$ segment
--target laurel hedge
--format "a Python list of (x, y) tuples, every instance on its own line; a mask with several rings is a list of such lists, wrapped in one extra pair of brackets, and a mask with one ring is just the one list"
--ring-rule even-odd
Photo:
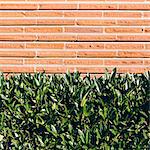
[(24, 73), (19, 75), (11, 76), (10, 78), (6, 79), (2, 73), (0, 76), (0, 149), (9, 150), (48, 150), (52, 149), (65, 150), (97, 150), (101, 149), (105, 150), (144, 149), (148, 149), (149, 141), (149, 119), (150, 81), (150, 73), (148, 72), (144, 74), (123, 74), (125, 75), (116, 74), (116, 68), (111, 74), (107, 73), (103, 76), (98, 78), (91, 78), (88, 73), (86, 77), (82, 78), (79, 72), (69, 73), (69, 72), (64, 75), (47, 75), (44, 73), (36, 73), (33, 75)]

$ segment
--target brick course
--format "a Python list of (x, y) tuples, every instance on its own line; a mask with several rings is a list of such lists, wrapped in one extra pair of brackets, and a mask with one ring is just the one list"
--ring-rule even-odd
[(93, 74), (99, 74), (104, 73), (106, 67), (111, 71), (113, 67), (117, 67), (119, 73), (123, 73), (127, 72), (134, 73), (141, 73), (150, 70), (150, 0), (72, 0), (1, 0), (0, 3), (0, 71), (3, 71), (4, 73), (39, 72), (45, 71), (50, 74), (56, 73), (64, 73), (68, 70), (72, 71), (79, 70), (83, 75), (89, 72)]

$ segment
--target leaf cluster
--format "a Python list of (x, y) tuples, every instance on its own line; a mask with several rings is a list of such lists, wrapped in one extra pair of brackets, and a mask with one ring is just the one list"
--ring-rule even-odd
[(47, 75), (43, 73), (35, 73), (34, 75), (28, 74), (24, 74), (12, 76), (8, 79), (5, 79), (3, 74), (0, 75), (0, 149), (11, 150), (48, 150), (52, 149), (69, 150), (97, 150), (102, 149), (106, 150), (127, 149), (147, 149), (149, 142), (149, 118), (150, 110), (149, 112), (150, 89), (150, 73), (148, 72), (144, 74), (127, 74), (121, 75), (117, 74), (115, 69), (111, 74), (107, 73), (102, 77), (98, 78), (91, 78), (89, 74), (86, 77), (82, 78), (79, 72), (69, 73), (69, 72), (64, 75)]

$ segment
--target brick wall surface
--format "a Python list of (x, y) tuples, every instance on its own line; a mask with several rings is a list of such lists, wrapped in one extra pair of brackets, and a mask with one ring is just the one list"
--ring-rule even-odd
[(150, 70), (150, 0), (0, 0), (0, 71), (7, 73), (34, 72), (45, 71), (48, 73), (64, 73), (68, 69), (71, 71), (78, 70), (84, 74), (88, 72), (95, 74), (103, 73), (106, 68), (110, 69), (117, 67), (119, 73), (129, 72), (134, 73), (132, 72), (141, 73)]

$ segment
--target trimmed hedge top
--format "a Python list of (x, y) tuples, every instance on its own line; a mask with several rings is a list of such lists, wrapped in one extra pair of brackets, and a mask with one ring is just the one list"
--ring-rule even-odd
[(48, 76), (43, 73), (38, 73), (33, 75), (29, 74), (24, 74), (13, 76), (6, 80), (3, 75), (0, 75), (0, 149), (11, 150), (47, 150), (51, 149), (70, 150), (95, 150), (102, 149), (106, 150), (127, 149), (147, 149), (149, 140), (149, 131), (148, 127), (149, 121), (150, 80), (150, 73), (140, 74), (134, 74), (116, 75), (116, 69), (110, 74), (106, 73), (103, 77), (91, 79), (89, 74), (85, 78), (81, 78), (80, 73), (76, 72), (72, 74), (68, 73), (64, 75), (54, 75)]

